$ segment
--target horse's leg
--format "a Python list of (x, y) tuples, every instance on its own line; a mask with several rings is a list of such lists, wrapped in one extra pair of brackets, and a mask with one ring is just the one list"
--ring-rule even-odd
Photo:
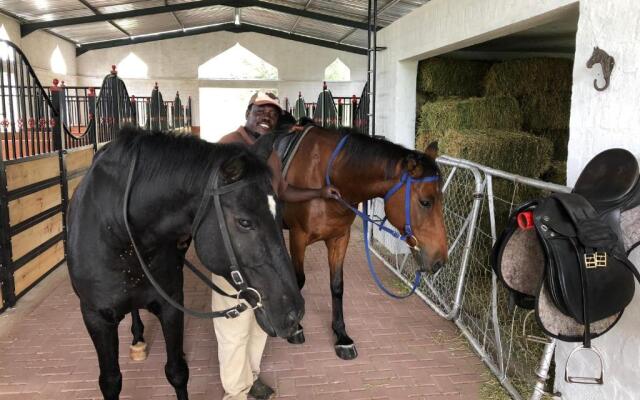
[(350, 230), (346, 230), (345, 235), (335, 238), (329, 239), (325, 241), (328, 251), (328, 257), (330, 269), (330, 284), (332, 296), (332, 306), (333, 316), (332, 327), (337, 339), (335, 343), (335, 352), (341, 359), (350, 360), (356, 358), (358, 354), (353, 340), (347, 335), (343, 315), (343, 263), (350, 237)]
[(122, 385), (122, 377), (119, 366), (118, 357), (119, 352), (118, 327), (121, 318), (116, 316), (108, 316), (96, 311), (89, 309), (81, 304), (81, 310), (84, 322), (96, 349), (100, 368), (99, 385), (103, 396), (105, 400), (118, 400)]
[[(289, 230), (290, 236), (290, 250), (292, 261), (296, 275), (298, 286), (301, 291), (305, 283), (304, 262), (305, 252), (307, 244), (307, 235), (299, 230), (291, 229)], [(294, 344), (301, 344), (305, 342), (305, 339), (302, 325), (298, 324), (298, 329), (294, 334), (287, 339), (288, 342)]]
[(167, 303), (163, 302), (159, 310), (154, 310), (160, 321), (162, 328), (166, 346), (167, 360), (165, 367), (165, 373), (168, 380), (175, 390), (178, 400), (188, 400), (187, 384), (189, 376), (189, 372), (187, 364), (184, 358), (183, 344), (184, 336), (184, 317), (183, 313)]
[(144, 340), (143, 334), (144, 332), (144, 326), (141, 320), (140, 315), (138, 309), (133, 309), (131, 313), (132, 321), (131, 331), (133, 338), (132, 343), (130, 347), (130, 358), (135, 361), (142, 361), (146, 360), (147, 356), (147, 346)]

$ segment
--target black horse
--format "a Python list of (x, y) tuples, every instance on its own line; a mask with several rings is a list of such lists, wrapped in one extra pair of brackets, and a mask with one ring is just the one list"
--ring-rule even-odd
[[(142, 259), (159, 285), (174, 302), (183, 304), (183, 283), (182, 268), (187, 248), (193, 238), (198, 256), (207, 269), (226, 278), (237, 289), (243, 288), (232, 276), (232, 271), (242, 276), (239, 282), (261, 293), (261, 304), (254, 296), (246, 298), (252, 306), (258, 306), (256, 316), (262, 328), (272, 336), (287, 337), (295, 331), (304, 309), (304, 302), (297, 287), (290, 259), (274, 218), (270, 172), (263, 160), (271, 152), (272, 140), (261, 141), (254, 146), (254, 153), (242, 146), (210, 144), (192, 137), (144, 133), (128, 127), (120, 132), (119, 138), (98, 152), (90, 169), (75, 193), (68, 212), (68, 264), (72, 285), (79, 298), (83, 319), (97, 351), (100, 370), (99, 384), (105, 400), (118, 399), (122, 384), (118, 360), (118, 324), (127, 313), (142, 307), (159, 317), (166, 344), (167, 358), (165, 372), (179, 399), (187, 399), (188, 368), (183, 353), (183, 313), (168, 303), (150, 283), (141, 266)], [(225, 192), (215, 196), (215, 207), (209, 199), (215, 190)], [(237, 266), (230, 266), (229, 258), (237, 258)], [(140, 251), (140, 258), (136, 253), (132, 240)]]

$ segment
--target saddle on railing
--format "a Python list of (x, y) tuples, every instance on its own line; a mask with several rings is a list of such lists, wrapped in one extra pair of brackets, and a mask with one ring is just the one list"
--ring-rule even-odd
[[(614, 326), (633, 297), (635, 288), (634, 275), (640, 283), (640, 274), (627, 258), (620, 226), (620, 216), (622, 212), (640, 205), (640, 175), (637, 161), (631, 153), (622, 149), (610, 149), (594, 157), (583, 170), (572, 193), (554, 193), (547, 197), (533, 200), (522, 205), (511, 215), (508, 225), (497, 240), (492, 253), (492, 265), (498, 277), (511, 291), (516, 304), (525, 308), (534, 309), (537, 321), (548, 336), (571, 342), (583, 341), (583, 346), (575, 349), (567, 361), (564, 378), (569, 382), (603, 384), (603, 364), (599, 353), (591, 345), (591, 339), (602, 335)], [(591, 348), (600, 358), (600, 377), (572, 377), (568, 372), (569, 361), (575, 352)]]

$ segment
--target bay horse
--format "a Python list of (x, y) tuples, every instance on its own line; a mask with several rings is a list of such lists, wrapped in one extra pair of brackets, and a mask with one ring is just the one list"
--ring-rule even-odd
[[(389, 223), (408, 236), (407, 242), (425, 272), (433, 273), (445, 263), (447, 258), (447, 242), (444, 222), (440, 172), (435, 160), (437, 156), (437, 144), (433, 143), (423, 152), (409, 150), (399, 145), (346, 130), (338, 131), (314, 127), (308, 130), (291, 161), (286, 177), (288, 183), (297, 187), (321, 187), (329, 182), (339, 189), (344, 200), (353, 205), (378, 197), (385, 197), (385, 213)], [(347, 335), (343, 314), (343, 264), (350, 237), (350, 229), (356, 215), (336, 200), (315, 199), (308, 202), (284, 204), (283, 213), (284, 222), (289, 227), (290, 251), (297, 278), (298, 285), (301, 290), (305, 283), (304, 258), (306, 246), (318, 241), (324, 241), (328, 251), (333, 320), (332, 327), (337, 339), (334, 346), (337, 356), (343, 359), (357, 358), (357, 351), (353, 340)], [(290, 343), (304, 343), (304, 335), (301, 325), (298, 331), (288, 339)], [(407, 186), (401, 184), (400, 179), (411, 180), (409, 198), (405, 197)], [(344, 138), (344, 147), (335, 149)]]
[[(290, 259), (276, 221), (270, 172), (264, 160), (271, 152), (273, 138), (255, 143), (254, 152), (244, 146), (211, 144), (196, 138), (158, 133), (150, 134), (129, 127), (120, 132), (118, 139), (104, 146), (95, 156), (91, 167), (74, 194), (68, 212), (68, 266), (72, 285), (79, 298), (83, 320), (96, 349), (100, 368), (99, 385), (105, 400), (117, 400), (123, 383), (118, 361), (118, 324), (128, 312), (141, 308), (146, 309), (159, 318), (166, 344), (167, 359), (165, 373), (179, 400), (188, 400), (187, 383), (189, 374), (183, 351), (184, 314), (170, 303), (183, 306), (183, 280), (182, 269), (187, 249), (192, 240), (199, 258), (209, 271), (224, 276), (256, 310), (256, 317), (261, 327), (272, 336), (288, 337), (296, 330), (304, 310), (304, 301), (297, 286)], [(150, 281), (152, 277), (167, 297), (163, 297)], [(261, 295), (261, 299), (246, 294), (253, 291)]]

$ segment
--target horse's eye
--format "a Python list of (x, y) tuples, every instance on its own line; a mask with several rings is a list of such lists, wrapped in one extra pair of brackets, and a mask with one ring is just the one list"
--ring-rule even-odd
[(251, 221), (246, 219), (242, 219), (240, 218), (236, 220), (239, 226), (245, 229), (254, 229), (254, 227)]
[(433, 203), (430, 199), (421, 199), (419, 202), (422, 207), (428, 209), (432, 207)]

